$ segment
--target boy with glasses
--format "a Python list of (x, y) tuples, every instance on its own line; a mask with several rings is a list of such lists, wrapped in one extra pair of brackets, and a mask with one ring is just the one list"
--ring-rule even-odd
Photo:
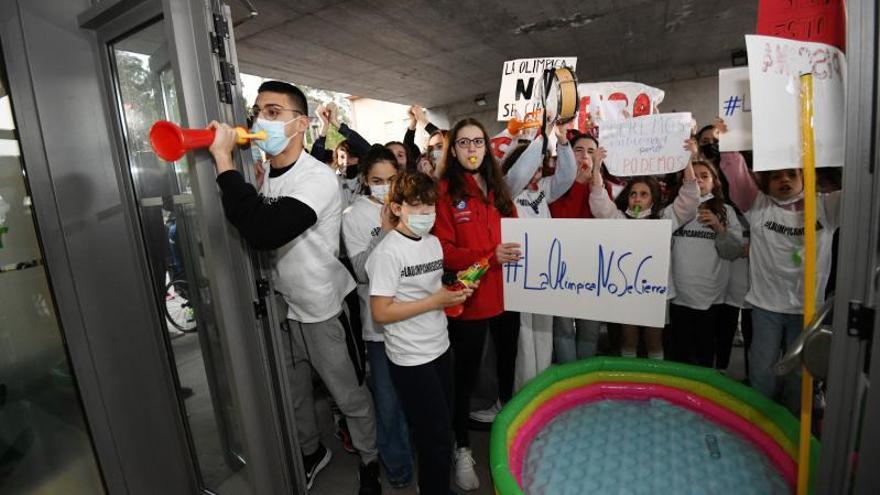
[(210, 150), (214, 158), (226, 216), (253, 248), (274, 251), (273, 275), (276, 286), (288, 305), (288, 320), (292, 342), (292, 362), (288, 362), (298, 437), (303, 453), (307, 486), (311, 488), (316, 474), (328, 464), (331, 454), (320, 442), (312, 395), (311, 369), (318, 373), (346, 418), (354, 445), (361, 457), (359, 494), (381, 494), (378, 473), (375, 420), (372, 399), (364, 380), (364, 360), (343, 308), (343, 300), (355, 287), (355, 282), (338, 258), (342, 205), (338, 182), (333, 171), (303, 149), (303, 135), (309, 124), (306, 98), (297, 87), (278, 81), (267, 81), (261, 85), (252, 111), (253, 131), (266, 130), (267, 139), (253, 142), (266, 153), (270, 167), (258, 193), (235, 169), (231, 157), (236, 141), (236, 132), (226, 124), (210, 123), (216, 134)]

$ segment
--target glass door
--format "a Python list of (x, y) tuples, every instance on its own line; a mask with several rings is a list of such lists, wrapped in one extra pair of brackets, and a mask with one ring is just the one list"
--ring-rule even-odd
[[(216, 492), (228, 482), (244, 488), (245, 455), (226, 364), (223, 344), (215, 317), (214, 304), (199, 226), (201, 219), (195, 203), (190, 178), (191, 163), (186, 156), (173, 163), (164, 162), (155, 155), (149, 144), (149, 127), (158, 120), (168, 120), (182, 125), (175, 81), (165, 37), (165, 21), (159, 18), (111, 42), (109, 46), (129, 170), (151, 273), (155, 302), (164, 319), (163, 331), (171, 348), (176, 371), (178, 391), (188, 426), (188, 435), (201, 485)], [(254, 493), (251, 489), (235, 493)]]
[(76, 381), (69, 364), (66, 348), (57, 316), (54, 298), (47, 275), (33, 213), (25, 165), (20, 154), (10, 98), (7, 92), (5, 65), (0, 57), (0, 493), (48, 493), (99, 494), (105, 491), (95, 456)]
[(107, 21), (96, 29), (98, 46), (105, 56), (103, 67), (117, 133), (117, 154), (121, 169), (122, 187), (128, 189), (136, 216), (155, 307), (163, 323), (156, 330), (166, 342), (197, 485), (203, 492), (225, 494), (294, 493), (302, 489), (294, 472), (299, 458), (282, 398), (276, 366), (278, 351), (266, 337), (267, 319), (248, 251), (224, 218), (213, 165), (206, 149), (191, 152), (171, 163), (161, 160), (151, 149), (148, 131), (157, 120), (168, 120), (183, 127), (202, 128), (211, 120), (232, 120), (232, 98), (222, 101), (218, 96), (218, 66), (211, 48), (211, 37), (222, 41), (230, 29), (219, 4), (200, 0), (159, 2), (146, 0), (136, 8)]

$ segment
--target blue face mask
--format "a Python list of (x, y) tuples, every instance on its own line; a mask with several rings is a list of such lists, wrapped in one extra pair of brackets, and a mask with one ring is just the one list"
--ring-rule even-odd
[(277, 121), (272, 121), (261, 118), (257, 118), (252, 128), (252, 132), (265, 131), (267, 135), (267, 139), (263, 140), (253, 140), (256, 145), (270, 156), (276, 156), (285, 150), (290, 141), (297, 133), (286, 137), (285, 130), (286, 125), (297, 119), (295, 118), (285, 122)]

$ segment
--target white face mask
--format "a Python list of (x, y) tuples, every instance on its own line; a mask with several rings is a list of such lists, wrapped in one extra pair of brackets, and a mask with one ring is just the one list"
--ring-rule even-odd
[(406, 225), (412, 233), (419, 237), (422, 237), (428, 234), (431, 230), (435, 222), (436, 215), (434, 212), (429, 214), (409, 214), (406, 221)]
[(804, 198), (803, 191), (795, 196), (786, 200), (779, 200), (770, 196), (769, 196), (774, 203), (779, 206), (787, 206), (796, 203)]
[(386, 199), (390, 189), (390, 184), (383, 184), (379, 185), (370, 185), (369, 187), (371, 196), (380, 203), (385, 204), (386, 203)]

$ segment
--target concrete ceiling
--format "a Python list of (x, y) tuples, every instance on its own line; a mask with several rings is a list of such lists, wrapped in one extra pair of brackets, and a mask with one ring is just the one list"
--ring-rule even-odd
[[(580, 81), (632, 80), (653, 84), (717, 74), (717, 68), (730, 66), (730, 51), (745, 47), (743, 35), (754, 32), (758, 0), (598, 0), (590, 1), (544, 0), (486, 0), (440, 1), (250, 0), (260, 15), (236, 26), (235, 35), (241, 72), (372, 98), (430, 107), (473, 99), (484, 92), (490, 102), (496, 100), (504, 60), (548, 56), (578, 56), (577, 72)], [(245, 0), (229, 0), (235, 21), (246, 19), (248, 11)]]

